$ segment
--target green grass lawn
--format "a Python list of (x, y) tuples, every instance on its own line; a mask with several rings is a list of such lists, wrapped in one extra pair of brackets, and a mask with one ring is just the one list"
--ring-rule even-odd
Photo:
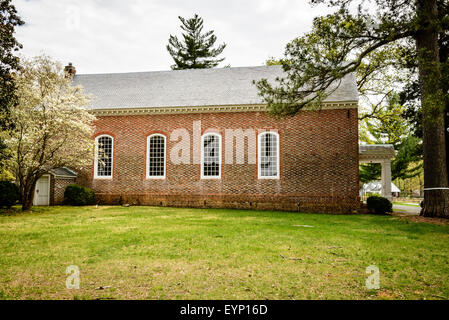
[[(0, 214), (0, 299), (385, 299), (449, 299), (449, 226), (414, 222), (392, 216), (301, 214), (296, 213), (209, 209), (192, 209), (141, 207), (55, 207), (51, 208), (35, 208), (32, 213)], [(371, 264), (380, 268), (380, 290), (365, 289), (366, 269)], [(66, 268), (70, 265), (78, 265), (81, 281), (79, 290), (66, 288)]]

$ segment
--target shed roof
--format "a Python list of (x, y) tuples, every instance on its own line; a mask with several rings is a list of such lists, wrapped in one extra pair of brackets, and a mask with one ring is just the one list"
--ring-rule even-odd
[(50, 171), (51, 175), (52, 174), (56, 177), (68, 177), (75, 178), (77, 177), (77, 173), (65, 167), (60, 167), (52, 169)]
[[(83, 74), (74, 76), (74, 85), (81, 85), (85, 88), (85, 92), (92, 95), (92, 99), (89, 109), (106, 109), (143, 108), (160, 107), (179, 107), (262, 104), (264, 103), (252, 81), (265, 78), (270, 82), (274, 82), (276, 77), (285, 76), (281, 66), (258, 66), (253, 67), (218, 68), (210, 69), (196, 69), (168, 71), (125, 73), (97, 74)], [(346, 102), (359, 100), (354, 74), (350, 74), (334, 85), (333, 89), (335, 89), (325, 101), (331, 102)]]

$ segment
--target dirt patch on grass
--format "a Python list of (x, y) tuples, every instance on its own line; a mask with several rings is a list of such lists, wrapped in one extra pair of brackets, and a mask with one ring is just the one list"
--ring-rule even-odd
[(449, 219), (441, 218), (433, 218), (418, 216), (410, 216), (399, 213), (394, 213), (393, 215), (405, 220), (406, 220), (419, 223), (428, 223), (440, 225), (449, 225)]

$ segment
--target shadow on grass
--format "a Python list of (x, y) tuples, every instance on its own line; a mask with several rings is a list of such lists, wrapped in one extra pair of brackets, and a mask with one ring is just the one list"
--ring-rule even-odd
[(0, 208), (0, 215), (3, 216), (13, 216), (18, 215), (23, 213), (20, 206), (13, 206), (15, 207), (7, 208)]
[(17, 216), (22, 215), (24, 216), (36, 214), (44, 214), (49, 213), (55, 210), (55, 207), (48, 206), (42, 207), (44, 206), (33, 206), (31, 211), (22, 211), (22, 209), (21, 205), (16, 205), (8, 209), (6, 208), (0, 208), (0, 216)]

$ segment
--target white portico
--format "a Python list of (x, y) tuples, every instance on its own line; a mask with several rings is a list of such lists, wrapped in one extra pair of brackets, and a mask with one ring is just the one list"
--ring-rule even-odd
[(378, 144), (374, 145), (359, 145), (359, 163), (380, 163), (382, 167), (381, 180), (382, 186), (382, 190), (381, 195), (391, 201), (392, 199), (392, 194), (391, 185), (392, 181), (391, 174), (391, 160), (395, 155), (395, 151), (393, 145), (389, 144)]

